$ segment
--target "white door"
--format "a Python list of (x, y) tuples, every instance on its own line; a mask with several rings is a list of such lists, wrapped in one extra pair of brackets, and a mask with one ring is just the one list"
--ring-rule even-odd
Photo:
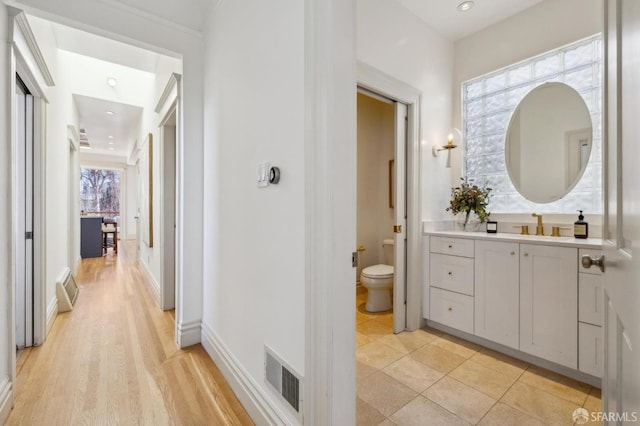
[(395, 246), (394, 265), (393, 310), (394, 333), (398, 333), (406, 329), (406, 324), (406, 234), (406, 161), (407, 131), (407, 105), (395, 101), (395, 148), (393, 193), (394, 209), (394, 242)]
[(17, 211), (16, 235), (15, 296), (15, 311), (16, 345), (21, 348), (33, 345), (33, 104), (33, 97), (20, 79), (16, 77), (17, 82), (16, 87), (16, 169), (17, 197), (16, 201)]
[(640, 420), (640, 196), (640, 169), (637, 164), (640, 157), (640, 54), (640, 3), (636, 0), (608, 0), (606, 4), (607, 17), (606, 42), (607, 72), (606, 76), (607, 90), (607, 182), (604, 260), (605, 328), (605, 370), (603, 384), (603, 404), (605, 413), (614, 412), (616, 418), (610, 420), (609, 424), (619, 424), (623, 420)]

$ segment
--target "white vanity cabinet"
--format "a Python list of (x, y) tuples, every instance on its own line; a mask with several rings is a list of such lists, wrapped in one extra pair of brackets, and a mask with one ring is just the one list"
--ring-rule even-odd
[(431, 237), (431, 249), (429, 275), (430, 285), (429, 294), (431, 319), (444, 325), (473, 334), (473, 316), (474, 262), (473, 258), (474, 252), (474, 241), (465, 239), (436, 237)]
[(483, 241), (476, 241), (475, 250), (475, 296), (474, 300), (475, 312), (474, 330), (476, 335), (515, 349), (519, 349), (519, 254), (520, 248), (518, 243)]
[(574, 369), (578, 369), (578, 331), (576, 325), (578, 314), (578, 271), (577, 264), (578, 250), (575, 248), (520, 244), (520, 350), (539, 357)]
[(534, 363), (536, 359), (548, 361), (544, 366), (565, 374), (573, 369), (575, 378), (598, 385), (597, 378), (602, 377), (603, 339), (602, 331), (603, 309), (602, 277), (599, 268), (583, 269), (579, 261), (583, 253), (595, 258), (601, 254), (601, 240), (577, 240), (564, 238), (456, 232), (433, 232), (429, 237), (426, 254), (425, 293), (425, 316), (437, 329), (441, 324), (446, 332), (461, 331), (460, 336)]

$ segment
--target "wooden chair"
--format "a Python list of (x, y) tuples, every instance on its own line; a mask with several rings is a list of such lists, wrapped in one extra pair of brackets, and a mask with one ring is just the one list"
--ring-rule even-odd
[(102, 231), (103, 247), (103, 254), (107, 254), (108, 247), (113, 247), (116, 254), (118, 250), (118, 241), (117, 220), (109, 218), (103, 218)]

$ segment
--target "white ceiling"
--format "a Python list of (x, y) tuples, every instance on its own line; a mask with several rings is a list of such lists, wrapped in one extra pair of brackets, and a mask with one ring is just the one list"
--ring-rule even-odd
[[(83, 148), (82, 152), (94, 154), (101, 154), (128, 158), (131, 148), (137, 137), (143, 109), (140, 107), (74, 94), (73, 98), (80, 115), (79, 121), (81, 130), (85, 128), (91, 149), (89, 150)], [(113, 111), (114, 115), (108, 115), (105, 111)]]
[(466, 12), (459, 12), (456, 7), (465, 0), (395, 0), (419, 17), (438, 33), (451, 40), (457, 40), (494, 24), (520, 12), (544, 0), (474, 0), (475, 6)]

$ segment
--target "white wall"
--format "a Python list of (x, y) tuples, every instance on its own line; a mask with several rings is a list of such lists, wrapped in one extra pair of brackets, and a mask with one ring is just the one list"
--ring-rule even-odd
[[(455, 42), (454, 49), (453, 120), (455, 126), (461, 129), (461, 84), (465, 81), (592, 35), (601, 32), (603, 20), (602, 15), (603, 9), (602, 0), (546, 0), (516, 15), (483, 30)], [(463, 149), (454, 150), (452, 167), (456, 180), (461, 174)]]
[[(208, 15), (205, 38), (205, 177), (204, 210), (207, 215), (203, 230), (205, 263), (204, 267), (203, 326), (206, 332), (224, 343), (235, 361), (239, 363), (259, 389), (272, 399), (273, 406), (282, 406), (267, 389), (263, 379), (263, 346), (268, 345), (301, 374), (305, 374), (305, 259), (304, 88), (304, 3), (294, 0), (280, 0), (268, 3), (241, 0), (221, 3)], [(256, 165), (266, 160), (281, 168), (280, 184), (261, 189), (256, 186)]]
[(434, 31), (425, 23), (393, 0), (358, 0), (357, 43), (357, 56), (359, 60), (393, 77), (422, 91), (421, 113), (422, 175), (421, 181), (422, 195), (422, 220), (439, 220), (447, 217), (445, 209), (448, 204), (451, 182), (450, 170), (445, 169), (445, 156), (434, 158), (431, 154), (431, 146), (435, 144), (442, 145), (446, 143), (451, 123), (451, 97), (453, 49), (452, 44)]
[(357, 101), (357, 153), (358, 157), (357, 168), (357, 239), (356, 243), (365, 247), (365, 251), (361, 253), (358, 266), (364, 268), (368, 266), (385, 262), (382, 245), (383, 239), (392, 237), (393, 219), (393, 210), (389, 206), (389, 196), (388, 161), (394, 159), (394, 108), (393, 104), (381, 102), (365, 95), (358, 94)]

